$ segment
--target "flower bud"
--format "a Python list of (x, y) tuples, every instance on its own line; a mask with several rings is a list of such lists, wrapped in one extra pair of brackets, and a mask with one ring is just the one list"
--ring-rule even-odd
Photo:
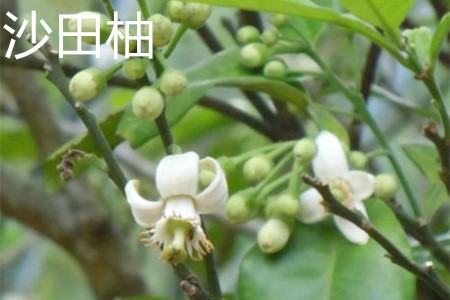
[(226, 215), (229, 220), (234, 223), (241, 223), (249, 219), (251, 215), (252, 211), (251, 210), (248, 206), (247, 204), (248, 198), (244, 195), (241, 193), (242, 194), (238, 194), (232, 195), (226, 204)]
[(295, 157), (300, 163), (305, 164), (310, 162), (316, 153), (317, 149), (317, 147), (314, 141), (308, 138), (304, 138), (300, 140), (294, 145), (293, 152)]
[[(165, 16), (161, 14), (156, 14), (151, 16), (148, 20), (153, 22), (153, 28), (152, 26), (153, 34), (153, 46), (157, 47), (161, 47), (168, 44), (170, 42), (172, 35), (173, 31), (172, 24), (171, 20)], [(148, 35), (148, 31), (147, 33), (143, 32)]]
[(209, 170), (204, 169), (200, 169), (199, 174), (198, 181), (199, 179), (199, 186), (202, 190), (203, 189), (210, 185), (215, 176), (215, 173)]
[(275, 27), (280, 28), (284, 27), (287, 23), (289, 19), (290, 18), (286, 15), (282, 14), (274, 14), (269, 17), (269, 22), (275, 26)]
[(236, 40), (242, 45), (248, 44), (253, 42), (257, 42), (259, 39), (259, 32), (257, 28), (249, 25), (250, 26), (244, 26), (239, 29), (236, 34)]
[(353, 168), (358, 169), (362, 169), (366, 168), (368, 162), (368, 158), (366, 154), (360, 151), (351, 151), (349, 157), (349, 163)]
[(260, 229), (257, 235), (257, 243), (261, 250), (265, 253), (275, 253), (279, 251), (284, 248), (287, 243), (289, 239), (290, 234), (290, 230), (288, 226), (285, 222), (280, 220), (276, 218), (272, 218), (267, 221)]
[(396, 179), (395, 178), (395, 177), (390, 174), (382, 174), (375, 177), (374, 188), (374, 194), (375, 196), (384, 200), (388, 200), (392, 198), (396, 193), (398, 188), (398, 184)]
[(185, 3), (181, 1), (170, 1), (168, 5), (168, 14), (170, 18), (173, 22), (181, 23), (186, 25), (192, 29), (197, 29), (204, 25), (206, 21), (211, 14), (212, 10), (211, 6), (206, 4), (190, 3)]
[[(91, 11), (84, 11), (77, 14), (76, 13), (77, 17), (72, 18), (68, 20), (68, 30), (71, 32), (78, 32), (78, 23), (81, 22), (81, 32), (88, 33), (95, 33), (97, 29), (96, 19), (95, 18), (99, 17), (99, 26), (100, 42), (101, 44), (105, 43), (109, 36), (111, 28), (107, 23), (109, 19), (106, 15)], [(99, 36), (82, 36), (82, 42), (89, 44), (96, 44), (96, 40)]]
[(101, 91), (106, 87), (106, 78), (101, 71), (95, 68), (89, 68), (76, 73), (70, 81), (69, 90), (72, 95), (76, 100), (80, 100), (82, 101), (91, 99), (97, 95)]
[(270, 217), (289, 216), (295, 216), (298, 214), (300, 206), (300, 202), (295, 198), (287, 194), (282, 194), (268, 202), (266, 209), (266, 215)]
[[(128, 53), (131, 53), (135, 51), (137, 47), (137, 41), (133, 39), (127, 40), (126, 38), (122, 39), (118, 38), (117, 43), (117, 47), (116, 49), (119, 54), (125, 55), (127, 53), (126, 51), (126, 47), (128, 41)], [(124, 27), (120, 27), (118, 30), (121, 32), (124, 37), (127, 35)], [(114, 44), (111, 40), (110, 46), (114, 48)]]
[(146, 75), (147, 60), (140, 58), (131, 58), (129, 59), (128, 59), (123, 62), (122, 71), (124, 75), (127, 79), (134, 80), (140, 79)]
[(273, 163), (270, 159), (263, 155), (259, 155), (251, 158), (244, 164), (243, 169), (244, 176), (248, 181), (253, 182), (257, 182), (267, 176), (272, 169)]
[(286, 76), (287, 72), (287, 67), (285, 63), (283, 61), (279, 60), (272, 60), (267, 63), (264, 67), (263, 72), (264, 76), (274, 78), (283, 78)]
[(272, 46), (275, 45), (278, 40), (278, 35), (279, 35), (277, 30), (273, 28), (271, 28), (263, 31), (262, 35), (261, 33), (261, 38), (264, 44), (268, 46)]
[(183, 72), (178, 70), (170, 69), (172, 70), (167, 70), (162, 74), (160, 84), (160, 88), (163, 93), (169, 96), (172, 96), (180, 94), (186, 87), (187, 85), (187, 80)]
[(164, 100), (161, 94), (156, 88), (152, 87), (143, 87), (136, 92), (132, 100), (132, 110), (134, 114), (140, 118), (153, 120), (160, 116), (164, 108)]
[(240, 60), (241, 64), (249, 68), (255, 68), (264, 65), (267, 60), (269, 55), (269, 50), (268, 52), (267, 46), (261, 43), (252, 43), (248, 44), (241, 48), (240, 53)]

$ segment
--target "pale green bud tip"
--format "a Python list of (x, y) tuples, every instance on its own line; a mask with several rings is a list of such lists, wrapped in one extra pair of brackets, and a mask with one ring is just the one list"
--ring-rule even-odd
[(375, 196), (384, 200), (388, 200), (392, 198), (396, 193), (398, 189), (398, 185), (397, 181), (393, 175), (389, 174), (382, 174), (375, 177), (374, 190), (374, 194)]
[(153, 22), (153, 45), (156, 47), (161, 47), (168, 44), (170, 42), (172, 35), (173, 31), (172, 24), (171, 20), (165, 16), (160, 14), (156, 14), (151, 16), (148, 20)]
[(244, 164), (243, 169), (244, 176), (248, 181), (253, 182), (257, 182), (266, 177), (271, 170), (273, 165), (273, 163), (270, 159), (263, 155), (259, 155), (251, 158)]
[(287, 243), (289, 239), (290, 234), (290, 230), (287, 224), (279, 219), (274, 218), (270, 219), (262, 226), (257, 235), (257, 243), (261, 250), (265, 253), (275, 253), (279, 251), (284, 248)]
[(275, 27), (280, 28), (286, 25), (289, 19), (290, 18), (286, 15), (280, 14), (274, 14), (269, 17), (269, 22), (275, 26)]
[(186, 25), (192, 29), (197, 29), (204, 25), (206, 21), (210, 16), (212, 11), (212, 7), (207, 4), (191, 3), (185, 3), (181, 1), (170, 1), (168, 5), (168, 15), (172, 21), (182, 23)]
[(210, 185), (215, 176), (214, 172), (208, 171), (210, 170), (200, 169), (199, 174), (199, 185), (202, 189), (205, 188)]
[[(95, 17), (99, 18), (100, 43), (104, 43), (107, 39), (110, 31), (110, 27), (107, 23), (110, 19), (105, 15), (97, 12), (91, 11), (84, 11), (77, 14), (80, 18), (72, 18), (68, 20), (68, 30), (72, 32), (78, 32), (78, 23), (81, 23), (81, 32), (91, 33), (96, 32), (97, 26)], [(96, 36), (82, 36), (82, 41), (88, 44), (96, 44)]]
[(241, 48), (240, 53), (240, 60), (243, 65), (249, 68), (254, 68), (259, 67), (265, 64), (269, 55), (269, 50), (268, 52), (267, 46), (261, 43), (252, 43), (248, 44)]
[(304, 138), (300, 140), (294, 145), (293, 152), (293, 153), (296, 159), (300, 162), (304, 164), (310, 162), (316, 153), (317, 149), (317, 147), (313, 140), (312, 140), (308, 138)]
[(243, 45), (254, 42), (258, 41), (259, 37), (259, 32), (257, 28), (253, 26), (244, 26), (239, 29), (236, 34), (236, 39), (239, 43)]
[(283, 194), (269, 202), (266, 208), (266, 215), (271, 217), (290, 216), (296, 216), (300, 208), (300, 204), (299, 200), (287, 194)]
[(93, 68), (89, 68), (84, 70), (77, 73), (71, 80), (69, 86), (69, 90), (73, 97), (77, 100), (82, 100), (80, 101), (88, 100), (93, 98), (102, 90), (106, 87), (106, 78), (100, 70)]
[[(126, 47), (128, 41), (128, 48), (129, 46), (128, 52), (133, 52), (137, 47), (137, 41), (133, 39), (123, 39), (118, 39), (117, 44), (117, 49), (116, 49), (118, 53), (123, 55), (126, 54)], [(123, 36), (127, 36), (125, 28), (121, 27), (118, 29), (122, 34)], [(110, 47), (114, 47), (114, 44), (111, 40)], [(132, 35), (135, 35), (135, 33), (132, 33)]]
[(146, 74), (147, 60), (145, 60), (141, 58), (130, 58), (132, 59), (125, 60), (123, 64), (122, 70), (126, 78), (132, 80), (136, 80), (141, 78), (145, 76)]
[(360, 151), (351, 151), (349, 155), (349, 162), (352, 167), (356, 169), (363, 169), (367, 166), (368, 162), (368, 158), (366, 154)]
[(278, 33), (276, 29), (270, 28), (272, 29), (268, 29), (264, 30), (262, 34), (261, 33), (261, 38), (265, 45), (266, 44), (267, 46), (271, 46), (275, 45), (278, 40)]
[(132, 100), (132, 109), (134, 114), (140, 118), (153, 120), (160, 116), (164, 108), (164, 101), (163, 97), (159, 91), (155, 88), (151, 87), (144, 87), (136, 92)]
[(236, 223), (240, 223), (245, 221), (248, 220), (251, 214), (251, 211), (246, 202), (247, 198), (243, 195), (239, 194), (235, 194), (230, 197), (226, 204), (226, 215), (228, 219), (232, 222)]
[(178, 70), (172, 70), (174, 69), (165, 71), (161, 77), (160, 86), (161, 91), (165, 94), (171, 96), (179, 94), (186, 88), (187, 84), (187, 80), (183, 72)]
[(263, 74), (267, 77), (278, 78), (282, 78), (286, 76), (287, 72), (287, 67), (285, 63), (283, 61), (279, 60), (272, 60), (265, 65), (263, 70)]

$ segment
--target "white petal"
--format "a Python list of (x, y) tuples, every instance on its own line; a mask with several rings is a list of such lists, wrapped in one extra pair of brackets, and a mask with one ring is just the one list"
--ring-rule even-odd
[[(364, 231), (352, 223), (338, 216), (334, 216), (334, 220), (338, 228), (345, 237), (350, 241), (354, 243), (363, 245), (367, 243), (369, 239), (369, 235)], [(365, 207), (360, 201), (355, 204), (355, 209), (362, 213), (367, 218), (367, 213)]]
[(195, 201), (197, 209), (200, 214), (204, 214), (213, 213), (223, 208), (224, 204), (228, 197), (228, 188), (226, 179), (225, 175), (217, 161), (209, 157), (205, 157), (207, 158), (201, 159), (199, 164), (201, 169), (204, 169), (210, 171), (215, 174), (214, 178), (208, 186), (201, 192), (195, 196)]
[(198, 219), (198, 214), (193, 202), (190, 198), (179, 196), (181, 197), (173, 197), (167, 200), (164, 207), (164, 216), (167, 218), (178, 219), (188, 221), (190, 222)]
[(325, 218), (329, 214), (325, 208), (321, 203), (323, 199), (319, 192), (315, 189), (312, 188), (307, 190), (300, 195), (300, 209), (297, 218), (301, 221), (308, 224), (317, 222)]
[(171, 196), (184, 195), (195, 195), (197, 189), (198, 175), (198, 162), (199, 158), (197, 154), (193, 152), (187, 152), (189, 153), (171, 155), (164, 157), (157, 166), (156, 173), (156, 186), (163, 198), (167, 198)]
[(322, 131), (316, 138), (315, 142), (317, 146), (317, 153), (313, 161), (313, 166), (314, 174), (320, 179), (324, 181), (340, 177), (344, 174), (348, 172), (349, 168), (345, 153), (341, 143), (336, 136), (331, 133), (327, 131)]
[(355, 201), (360, 201), (366, 199), (372, 195), (374, 191), (374, 182), (375, 180), (373, 175), (369, 173), (362, 171), (350, 171), (344, 175), (343, 178), (348, 181), (352, 191)]
[(138, 191), (139, 181), (135, 180), (130, 180), (125, 187), (125, 192), (127, 201), (131, 207), (133, 216), (135, 220), (138, 224), (142, 226), (149, 227), (159, 219), (161, 218), (163, 210), (163, 203), (160, 201), (151, 201), (147, 200), (140, 196)]

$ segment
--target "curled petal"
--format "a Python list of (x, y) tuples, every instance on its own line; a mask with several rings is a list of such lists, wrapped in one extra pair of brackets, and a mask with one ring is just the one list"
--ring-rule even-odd
[(167, 200), (164, 207), (164, 216), (165, 218), (182, 220), (191, 222), (198, 219), (198, 214), (193, 202), (190, 198), (180, 196), (176, 197), (173, 197)]
[(213, 213), (219, 210), (223, 207), (225, 202), (228, 197), (228, 188), (226, 179), (225, 175), (217, 161), (209, 157), (200, 160), (199, 165), (201, 169), (207, 170), (213, 173), (214, 177), (209, 185), (205, 189), (195, 196), (195, 201), (197, 209), (200, 214), (204, 214)]
[(322, 197), (316, 189), (312, 189), (312, 188), (307, 190), (300, 195), (300, 209), (297, 218), (301, 221), (308, 224), (317, 222), (325, 218), (328, 214), (325, 208), (321, 203), (322, 201)]
[(132, 210), (132, 213), (135, 220), (140, 226), (148, 227), (155, 223), (159, 219), (161, 218), (164, 204), (160, 201), (150, 201), (140, 196), (138, 191), (139, 181), (135, 180), (130, 180), (125, 187), (125, 192), (127, 200)]
[(348, 182), (350, 186), (355, 200), (360, 201), (369, 197), (373, 194), (374, 190), (374, 182), (375, 180), (373, 175), (369, 173), (362, 171), (350, 171), (343, 175), (344, 179)]
[[(358, 244), (363, 245), (367, 243), (369, 239), (369, 235), (364, 231), (349, 221), (338, 216), (334, 216), (334, 220), (336, 225), (343, 235), (351, 242)], [(364, 206), (361, 202), (355, 203), (355, 208), (365, 216), (367, 217), (367, 213)]]
[(170, 155), (163, 158), (158, 165), (156, 171), (156, 185), (158, 190), (163, 198), (180, 195), (188, 195), (192, 196), (195, 195), (197, 189), (198, 175), (198, 164), (199, 158), (197, 154), (193, 152), (186, 152), (188, 153), (180, 154)]
[(342, 175), (348, 172), (349, 168), (345, 153), (341, 143), (336, 136), (331, 133), (327, 131), (323, 131), (316, 137), (315, 141), (317, 146), (317, 153), (313, 161), (313, 167), (314, 173), (319, 179), (323, 181), (327, 181), (336, 178), (342, 177)]

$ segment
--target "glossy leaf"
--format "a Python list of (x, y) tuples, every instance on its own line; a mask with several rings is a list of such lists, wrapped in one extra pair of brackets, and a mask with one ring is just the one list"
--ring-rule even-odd
[[(352, 244), (343, 238), (331, 221), (310, 225), (296, 225), (293, 235), (286, 248), (274, 255), (263, 254), (256, 246), (247, 254), (242, 263), (240, 270), (238, 293), (241, 300), (271, 300), (275, 299), (292, 300), (344, 300), (353, 299), (376, 300), (397, 300), (414, 299), (414, 277), (408, 272), (393, 264), (385, 256), (385, 251), (371, 239), (367, 245), (361, 246)], [(370, 218), (376, 226), (392, 241), (405, 252), (409, 254), (406, 238), (400, 226), (388, 208), (381, 201), (368, 204)]]
[[(358, 1), (348, 0), (339, 0), (342, 6), (349, 10), (353, 14), (370, 23), (384, 29), (383, 22), (379, 19), (382, 18), (386, 24), (392, 28), (397, 28), (405, 18), (411, 7), (414, 2), (413, 0), (393, 0), (389, 1), (381, 0), (362, 0)], [(378, 11), (379, 15), (375, 12)]]
[(430, 181), (434, 181), (439, 180), (439, 174), (440, 166), (438, 154), (435, 147), (431, 144), (417, 143), (410, 144), (406, 144), (401, 147), (411, 162), (418, 167), (422, 174), (426, 176)]

